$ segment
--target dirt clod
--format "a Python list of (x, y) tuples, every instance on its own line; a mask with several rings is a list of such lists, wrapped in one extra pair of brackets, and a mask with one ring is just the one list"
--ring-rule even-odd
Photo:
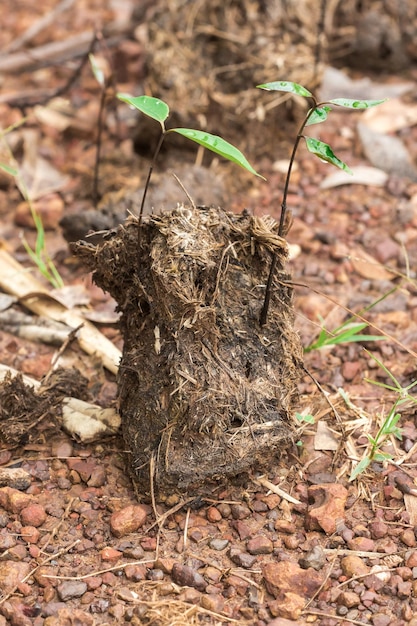
[[(252, 471), (270, 466), (285, 440), (291, 436), (289, 417), (297, 397), (297, 384), (301, 371), (302, 356), (298, 338), (293, 329), (292, 291), (285, 268), (287, 249), (285, 241), (277, 235), (277, 224), (273, 220), (229, 213), (219, 208), (177, 206), (174, 210), (145, 219), (138, 234), (138, 220), (130, 218), (110, 240), (96, 245), (74, 245), (74, 250), (94, 273), (94, 282), (110, 292), (119, 304), (124, 347), (119, 377), (119, 402), (125, 442), (132, 453), (132, 469), (141, 492), (147, 494), (153, 486), (160, 497), (168, 497), (176, 490), (193, 492)], [(278, 268), (267, 326), (259, 326), (259, 317), (272, 254), (277, 254)]]

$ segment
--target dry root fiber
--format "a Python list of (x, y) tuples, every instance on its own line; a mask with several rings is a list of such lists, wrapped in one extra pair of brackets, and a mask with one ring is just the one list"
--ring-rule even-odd
[[(258, 469), (270, 468), (283, 443), (291, 434), (289, 415), (296, 399), (302, 358), (299, 340), (293, 329), (292, 288), (284, 283), (290, 278), (285, 269), (288, 245), (279, 235), (273, 219), (231, 214), (219, 208), (179, 206), (172, 211), (147, 218), (141, 226), (139, 247), (137, 219), (131, 217), (112, 238), (96, 246), (76, 244), (74, 250), (94, 272), (94, 280), (117, 300), (121, 314), (124, 348), (119, 377), (119, 402), (125, 442), (132, 454), (132, 467), (141, 492), (149, 493), (151, 480), (160, 498), (177, 490), (192, 493), (203, 486)], [(278, 272), (267, 325), (260, 327), (259, 319), (272, 252), (278, 255)]]

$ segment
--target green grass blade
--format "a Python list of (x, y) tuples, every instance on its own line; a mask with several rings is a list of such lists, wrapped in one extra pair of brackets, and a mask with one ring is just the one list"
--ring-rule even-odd
[(237, 164), (253, 174), (265, 180), (250, 164), (242, 153), (234, 146), (217, 135), (213, 135), (205, 131), (183, 128), (175, 128), (166, 132), (175, 132), (195, 142), (209, 150)]
[(370, 352), (366, 350), (365, 350), (368, 354), (379, 366), (393, 382), (395, 384), (397, 392), (398, 391), (402, 391), (402, 387), (398, 380), (395, 377), (390, 371), (375, 355)]
[(0, 169), (12, 176), (15, 177), (18, 175), (18, 170), (6, 164), (2, 163), (0, 163)]
[(263, 89), (269, 91), (280, 91), (292, 93), (300, 96), (307, 97), (312, 97), (313, 94), (301, 85), (297, 83), (288, 81), (276, 81), (263, 84), (257, 85), (257, 88)]
[(334, 165), (350, 174), (354, 174), (349, 167), (335, 155), (329, 145), (323, 142), (313, 138), (308, 137), (304, 137), (306, 142), (307, 148), (312, 154), (314, 154), (323, 160)]
[(386, 101), (388, 99), (378, 100), (361, 100), (341, 98), (336, 98), (338, 99), (333, 99), (329, 101), (332, 104), (347, 108), (356, 109), (365, 109), (373, 107), (378, 105)]
[(169, 114), (169, 107), (165, 102), (157, 98), (145, 95), (137, 97), (133, 97), (128, 94), (118, 93), (117, 98), (135, 108), (149, 117), (159, 122), (164, 128), (164, 123)]
[(351, 473), (349, 480), (350, 482), (356, 479), (369, 465), (371, 461), (371, 459), (367, 456), (366, 456), (362, 458), (362, 459), (354, 468)]

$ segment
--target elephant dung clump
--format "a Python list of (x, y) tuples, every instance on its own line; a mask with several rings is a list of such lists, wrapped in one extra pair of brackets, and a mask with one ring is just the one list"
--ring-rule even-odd
[[(272, 468), (281, 449), (292, 433), (290, 416), (297, 398), (297, 385), (302, 369), (302, 352), (299, 339), (293, 327), (294, 316), (290, 276), (285, 269), (288, 253), (286, 241), (277, 234), (277, 224), (272, 218), (230, 213), (215, 207), (179, 206), (175, 209), (146, 217), (138, 229), (138, 218), (131, 217), (109, 238), (94, 246), (83, 242), (73, 245), (74, 251), (93, 272), (94, 281), (116, 299), (121, 314), (120, 325), (124, 341), (123, 355), (118, 376), (118, 398), (125, 444), (131, 454), (131, 468), (140, 494), (149, 494), (151, 485), (160, 500), (174, 493), (197, 493), (254, 471), (264, 471)], [(278, 256), (277, 269), (267, 324), (260, 327), (259, 318), (273, 252)]]

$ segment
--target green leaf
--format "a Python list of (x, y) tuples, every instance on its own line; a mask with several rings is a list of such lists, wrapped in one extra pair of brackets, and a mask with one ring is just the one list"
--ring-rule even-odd
[(145, 95), (137, 97), (133, 97), (128, 94), (118, 93), (117, 95), (118, 99), (132, 106), (149, 117), (159, 122), (164, 128), (164, 122), (167, 118), (169, 114), (169, 107), (165, 102), (157, 98)]
[(365, 456), (355, 467), (352, 472), (349, 479), (351, 481), (355, 480), (357, 477), (359, 475), (368, 467), (371, 461), (369, 457)]
[(306, 125), (307, 126), (323, 122), (327, 119), (327, 115), (330, 110), (331, 112), (331, 107), (327, 106), (321, 106), (323, 107), (319, 107), (315, 108), (309, 117), (307, 122)]
[(321, 159), (336, 166), (348, 173), (353, 174), (349, 167), (335, 155), (329, 145), (323, 142), (313, 138), (308, 137), (304, 137), (306, 142), (307, 148), (311, 153), (316, 155)]
[(0, 163), (0, 169), (13, 176), (17, 176), (18, 174), (18, 170), (7, 165), (3, 163)]
[(237, 164), (253, 174), (265, 180), (264, 177), (257, 173), (247, 160), (245, 156), (234, 146), (217, 135), (213, 135), (208, 132), (184, 128), (175, 128), (166, 132), (175, 132), (193, 141), (215, 153)]
[(257, 87), (268, 91), (281, 91), (286, 92), (293, 93), (300, 96), (307, 97), (311, 97), (314, 95), (301, 85), (297, 83), (293, 82), (285, 81), (278, 81), (257, 85)]
[(388, 99), (378, 100), (359, 100), (353, 99), (339, 98), (337, 99), (333, 99), (329, 101), (332, 104), (347, 108), (356, 109), (365, 109), (376, 106), (386, 101)]
[(306, 415), (296, 412), (295, 415), (296, 419), (301, 423), (303, 422), (305, 423), (314, 424), (315, 422), (314, 416), (313, 416), (310, 414), (306, 414)]
[(391, 460), (393, 457), (391, 454), (379, 451), (374, 454), (372, 460), (376, 462), (383, 462), (387, 460)]
[(93, 54), (89, 54), (89, 59), (94, 76), (100, 86), (104, 87), (106, 82), (104, 73), (97, 62), (94, 55)]

